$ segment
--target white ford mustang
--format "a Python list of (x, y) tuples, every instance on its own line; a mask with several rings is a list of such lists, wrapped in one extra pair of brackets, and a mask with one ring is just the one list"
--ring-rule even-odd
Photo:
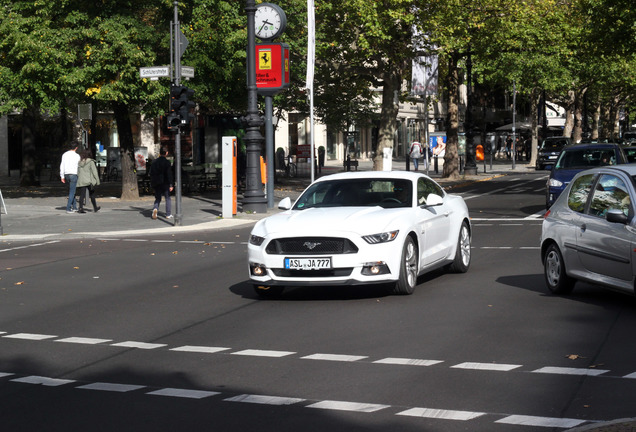
[(278, 206), (285, 211), (259, 221), (252, 230), (248, 246), (248, 263), (250, 280), (258, 294), (265, 297), (281, 294), (285, 286), (361, 285), (378, 283), (391, 284), (396, 294), (412, 294), (419, 275), (444, 266), (455, 272), (467, 272), (471, 257), (471, 227), (467, 207), (460, 196), (445, 193), (441, 186), (426, 175), (413, 172), (394, 171), (390, 172), (370, 171), (369, 172), (343, 173), (322, 177), (310, 185), (292, 205), (289, 198), (283, 199)]

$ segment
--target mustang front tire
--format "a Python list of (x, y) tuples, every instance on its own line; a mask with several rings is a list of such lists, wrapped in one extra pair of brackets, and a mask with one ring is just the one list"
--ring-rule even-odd
[(412, 294), (417, 283), (419, 255), (414, 240), (409, 236), (407, 236), (403, 246), (402, 257), (400, 268), (400, 274), (399, 279), (393, 291), (397, 294), (404, 295)]

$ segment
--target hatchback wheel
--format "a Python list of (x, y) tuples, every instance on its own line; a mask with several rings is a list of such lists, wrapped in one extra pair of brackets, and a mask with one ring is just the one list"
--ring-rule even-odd
[(572, 290), (576, 281), (568, 276), (567, 277), (563, 257), (557, 245), (551, 244), (547, 250), (544, 259), (544, 274), (547, 287), (553, 294), (569, 294)]

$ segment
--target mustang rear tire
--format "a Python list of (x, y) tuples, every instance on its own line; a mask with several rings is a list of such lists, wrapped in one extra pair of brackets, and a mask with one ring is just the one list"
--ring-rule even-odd
[(455, 257), (453, 262), (448, 268), (450, 272), (457, 273), (463, 273), (467, 272), (471, 261), (471, 237), (467, 222), (463, 222), (459, 233)]
[(398, 281), (395, 286), (394, 291), (396, 294), (405, 295), (409, 295), (413, 293), (417, 283), (419, 256), (417, 248), (413, 239), (409, 236), (407, 236), (403, 248), (400, 269), (400, 275)]

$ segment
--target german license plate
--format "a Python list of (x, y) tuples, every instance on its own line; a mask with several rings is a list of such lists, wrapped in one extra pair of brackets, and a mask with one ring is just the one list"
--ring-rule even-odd
[(557, 155), (550, 155), (552, 156), (548, 156), (548, 159), (552, 160), (557, 158)]
[(331, 268), (331, 260), (330, 256), (325, 258), (284, 258), (284, 265), (285, 269), (302, 270), (311, 270), (326, 269)]

